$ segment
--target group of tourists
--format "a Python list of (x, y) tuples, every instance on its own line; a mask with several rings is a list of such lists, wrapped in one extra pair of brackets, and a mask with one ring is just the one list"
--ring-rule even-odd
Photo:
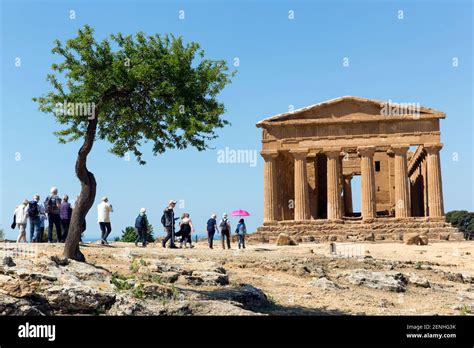
[[(167, 236), (162, 240), (162, 247), (166, 248), (168, 243), (168, 248), (178, 248), (176, 245), (176, 237), (180, 237), (180, 247), (187, 247), (188, 242), (190, 248), (193, 248), (191, 234), (194, 233), (194, 227), (189, 213), (182, 214), (179, 224), (179, 230), (175, 232), (175, 222), (179, 219), (174, 216), (174, 209), (176, 206), (176, 201), (170, 200), (163, 213), (161, 220)], [(213, 250), (213, 243), (216, 232), (221, 234), (221, 238), (222, 248), (225, 249), (226, 244), (228, 249), (231, 249), (231, 224), (226, 213), (224, 213), (222, 218), (218, 224), (217, 219), (217, 215), (213, 213), (207, 223), (206, 228), (209, 248)], [(245, 236), (247, 232), (244, 219), (240, 219), (235, 231), (238, 237), (238, 248), (245, 248)], [(136, 245), (139, 240), (142, 240), (142, 245), (146, 247), (146, 237), (140, 237), (139, 229), (136, 222), (137, 236)], [(143, 207), (142, 210), (146, 211)]]
[[(27, 242), (26, 233), (29, 222), (29, 242), (34, 243), (42, 242), (45, 229), (45, 221), (48, 220), (48, 235), (47, 239), (48, 243), (59, 242), (65, 242), (68, 234), (74, 206), (70, 204), (68, 195), (64, 195), (61, 199), (58, 195), (58, 188), (52, 187), (44, 203), (40, 203), (40, 196), (36, 194), (31, 201), (25, 200), (15, 208), (13, 219), (12, 228), (18, 227), (18, 232), (17, 242)], [(179, 242), (179, 248), (186, 247), (193, 248), (192, 240), (192, 234), (195, 230), (189, 213), (183, 213), (180, 218), (176, 218), (174, 211), (177, 202), (171, 199), (162, 214), (161, 221), (166, 235), (162, 242), (162, 247), (178, 248), (175, 243)], [(222, 249), (231, 249), (231, 224), (226, 213), (224, 213), (221, 220), (217, 223), (217, 214), (212, 214), (206, 225), (209, 249), (213, 249), (213, 242), (216, 233), (221, 233)], [(101, 232), (101, 244), (108, 245), (107, 239), (112, 230), (110, 215), (114, 210), (107, 197), (103, 197), (97, 207), (98, 221)], [(144, 248), (147, 244), (148, 228), (148, 219), (146, 213), (146, 208), (141, 208), (135, 222), (136, 239), (135, 244), (141, 243)], [(235, 230), (237, 236), (238, 248), (245, 248), (245, 236), (247, 232), (244, 219), (240, 219)], [(86, 231), (86, 222), (84, 218), (81, 224), (81, 233)], [(56, 240), (53, 240), (53, 229), (56, 229)], [(174, 226), (179, 219), (179, 230)]]
[(53, 230), (55, 227), (57, 242), (64, 242), (67, 237), (72, 213), (72, 207), (69, 201), (68, 195), (64, 195), (61, 199), (58, 195), (58, 189), (53, 187), (43, 204), (40, 201), (40, 196), (36, 194), (31, 201), (25, 200), (15, 209), (13, 218), (12, 229), (17, 226), (19, 231), (17, 242), (27, 242), (26, 234), (27, 232), (27, 225), (29, 222), (29, 238), (30, 242), (34, 243), (42, 241), (45, 228), (45, 221), (48, 220), (48, 242), (53, 242)]
[[(16, 207), (14, 211), (13, 220), (11, 227), (13, 229), (18, 228), (18, 232), (17, 242), (28, 242), (27, 237), (27, 227), (29, 223), (29, 243), (38, 243), (43, 242), (45, 229), (45, 222), (48, 221), (48, 228), (47, 239), (48, 243), (58, 242), (63, 244), (68, 236), (72, 213), (74, 206), (69, 201), (69, 197), (67, 194), (60, 198), (56, 187), (52, 187), (49, 194), (43, 203), (40, 202), (40, 196), (35, 194), (32, 200), (24, 199), (22, 203)], [(113, 210), (108, 201), (108, 197), (103, 197), (101, 202), (98, 206), (98, 220), (100, 228), (102, 232), (101, 241), (103, 245), (107, 243), (107, 236), (111, 233), (110, 214)], [(81, 223), (81, 234), (85, 232), (86, 228), (86, 221), (84, 218)], [(54, 229), (56, 232), (56, 238), (54, 238)]]
[[(228, 215), (224, 213), (219, 223), (217, 223), (217, 215), (213, 213), (207, 223), (208, 244), (210, 249), (213, 249), (213, 244), (214, 236), (216, 232), (221, 234), (221, 239), (222, 247), (224, 250), (227, 243), (227, 248), (231, 250), (231, 225), (228, 219)], [(238, 248), (241, 249), (241, 248), (245, 249), (245, 236), (247, 232), (246, 229), (245, 223), (243, 218), (241, 218), (238, 223), (235, 232), (237, 234)]]

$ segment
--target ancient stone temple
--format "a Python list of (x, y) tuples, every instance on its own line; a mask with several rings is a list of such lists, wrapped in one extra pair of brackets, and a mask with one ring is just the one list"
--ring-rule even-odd
[[(310, 240), (402, 239), (405, 232), (426, 232), (430, 238), (459, 239), (461, 235), (444, 220), (442, 180), (440, 162), (440, 151), (442, 147), (440, 136), (440, 120), (446, 118), (443, 112), (413, 104), (398, 104), (348, 96), (338, 98), (267, 118), (257, 123), (257, 127), (262, 128), (262, 147), (261, 154), (264, 160), (264, 221), (258, 232), (271, 238), (280, 232), (286, 232)], [(355, 176), (360, 176), (361, 212), (354, 212), (352, 180)]]

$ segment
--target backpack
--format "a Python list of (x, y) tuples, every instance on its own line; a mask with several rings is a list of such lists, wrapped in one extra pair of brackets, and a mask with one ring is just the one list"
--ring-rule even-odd
[(161, 222), (164, 227), (166, 227), (166, 217), (164, 212), (161, 218)]
[(55, 198), (53, 201), (52, 196), (48, 196), (48, 197), (45, 202), (45, 212), (48, 214), (50, 214), (54, 212), (54, 205), (57, 204)]
[(227, 231), (229, 229), (228, 226), (228, 220), (226, 219), (222, 219), (220, 223), (219, 228), (220, 226), (222, 231), (223, 230)]
[(28, 205), (27, 213), (30, 218), (34, 218), (39, 216), (39, 212), (38, 203), (35, 201), (30, 201)]
[(138, 229), (142, 228), (143, 222), (143, 217), (140, 215), (138, 215), (135, 221), (135, 228), (140, 228)]

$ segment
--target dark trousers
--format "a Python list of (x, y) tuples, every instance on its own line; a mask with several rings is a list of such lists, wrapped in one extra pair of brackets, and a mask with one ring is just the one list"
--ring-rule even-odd
[(53, 226), (55, 227), (57, 236), (57, 240), (58, 242), (62, 240), (61, 221), (59, 214), (48, 214), (48, 222), (49, 220), (48, 229), (48, 240), (49, 242), (53, 242)]
[(181, 236), (181, 245), (183, 242), (186, 246), (186, 243), (188, 243), (192, 245), (191, 232), (191, 227), (187, 224), (182, 224), (179, 231), (175, 233), (175, 236)]
[(102, 240), (106, 241), (107, 238), (111, 231), (111, 223), (109, 222), (101, 222), (99, 223), (101, 231), (101, 236)]
[(45, 227), (40, 227), (39, 230), (39, 234), (37, 240), (37, 242), (41, 242), (43, 241), (43, 237), (45, 229)]
[(213, 249), (213, 241), (215, 233), (215, 230), (210, 231), (210, 230), (207, 231), (208, 237), (208, 242), (209, 248)]
[(227, 248), (229, 249), (231, 248), (230, 244), (230, 231), (228, 230), (222, 230), (221, 232), (221, 236), (222, 248), (225, 249), (225, 238), (227, 243)]
[(65, 241), (67, 237), (69, 229), (70, 223), (70, 219), (61, 219), (62, 233), (62, 241)]
[(137, 234), (136, 243), (141, 242), (144, 247), (147, 243), (147, 232), (145, 229), (141, 228), (135, 228)]
[(167, 242), (170, 241), (170, 247), (173, 246), (175, 246), (174, 241), (174, 234), (172, 226), (167, 226), (169, 227), (165, 227), (165, 230), (167, 234), (165, 238), (162, 242), (162, 244), (165, 248)]
[(192, 244), (192, 242), (191, 231), (187, 232), (184, 232), (183, 235), (183, 243), (187, 243)]
[(239, 234), (238, 235), (238, 247), (240, 250), (241, 246), (245, 249), (245, 234), (241, 233)]

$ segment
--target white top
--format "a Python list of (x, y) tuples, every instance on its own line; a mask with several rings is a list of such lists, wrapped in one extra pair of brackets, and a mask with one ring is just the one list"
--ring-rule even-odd
[(97, 206), (98, 214), (98, 222), (110, 222), (110, 212), (114, 212), (113, 211), (112, 205), (106, 202), (102, 202)]
[(42, 203), (38, 202), (37, 203), (39, 211), (40, 222), (41, 221), (43, 221), (47, 219), (46, 213), (45, 211), (45, 207)]
[(20, 204), (15, 210), (14, 212), (16, 224), (26, 224), (27, 222), (27, 206), (22, 204)]

